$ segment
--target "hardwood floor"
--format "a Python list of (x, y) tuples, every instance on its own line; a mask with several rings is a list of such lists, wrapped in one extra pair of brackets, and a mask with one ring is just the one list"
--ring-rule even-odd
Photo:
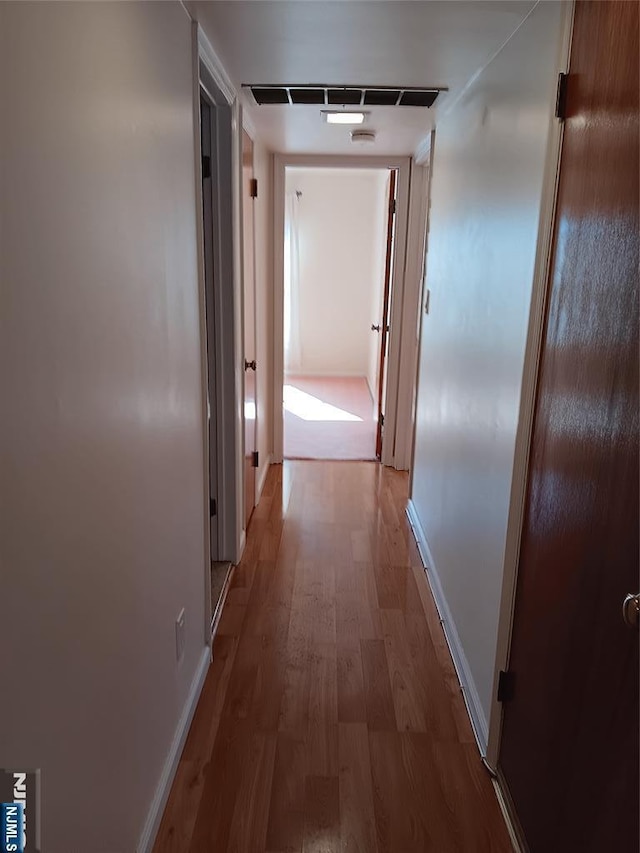
[(264, 493), (251, 522), (245, 554), (234, 575), (215, 642), (214, 655), (163, 818), (153, 853), (400, 853), (480, 853), (512, 850), (492, 785), (478, 753), (439, 620), (405, 514), (407, 476), (372, 462), (294, 462), (271, 467)]

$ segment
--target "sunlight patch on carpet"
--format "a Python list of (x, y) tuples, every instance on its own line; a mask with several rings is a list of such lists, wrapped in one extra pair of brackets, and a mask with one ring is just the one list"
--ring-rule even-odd
[(286, 411), (306, 421), (362, 422), (362, 418), (354, 414), (332, 405), (291, 385), (285, 384), (283, 389), (284, 407)]

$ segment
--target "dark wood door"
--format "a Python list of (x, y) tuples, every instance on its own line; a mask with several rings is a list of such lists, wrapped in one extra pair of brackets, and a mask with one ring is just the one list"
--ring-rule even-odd
[(380, 349), (378, 383), (377, 410), (376, 457), (381, 458), (384, 423), (384, 399), (386, 394), (387, 374), (387, 354), (390, 325), (391, 288), (392, 282), (395, 226), (397, 170), (390, 170), (387, 217), (385, 263), (383, 293), (382, 321), (378, 330), (380, 335)]
[(247, 527), (255, 505), (256, 487), (256, 461), (255, 457), (257, 437), (256, 430), (256, 332), (255, 309), (255, 258), (254, 175), (253, 142), (246, 132), (243, 132), (243, 163), (242, 174), (243, 196), (243, 246), (244, 358), (244, 426), (245, 462), (245, 523)]
[(538, 388), (509, 670), (514, 673), (514, 697), (505, 707), (499, 767), (532, 853), (637, 853), (639, 846), (638, 803), (639, 722), (638, 633), (623, 623), (622, 604), (626, 593), (638, 593), (638, 262), (639, 258), (638, 3), (627, 2), (577, 2), (575, 14), (548, 309)]

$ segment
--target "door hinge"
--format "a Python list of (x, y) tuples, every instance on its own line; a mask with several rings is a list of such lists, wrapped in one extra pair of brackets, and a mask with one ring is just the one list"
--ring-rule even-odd
[(250, 180), (250, 198), (258, 198), (258, 179), (254, 178)]
[(259, 453), (258, 451), (254, 451), (252, 455), (252, 465), (255, 469), (259, 467)]
[(569, 75), (561, 72), (558, 76), (557, 91), (555, 113), (555, 117), (563, 121), (566, 119), (566, 105), (567, 95), (568, 79)]
[(379, 423), (381, 427), (384, 426), (384, 414), (382, 413), (380, 413), (379, 418)]
[(216, 499), (212, 498), (210, 498), (210, 516), (212, 517), (217, 516), (217, 504)]
[(396, 199), (393, 199), (391, 202), (391, 214), (394, 215), (396, 214)]
[(499, 673), (497, 693), (497, 700), (502, 703), (510, 702), (514, 698), (515, 678), (515, 674), (510, 670), (505, 671), (501, 670)]
[(210, 156), (204, 155), (202, 157), (202, 175), (203, 179), (210, 178), (211, 176), (211, 160)]

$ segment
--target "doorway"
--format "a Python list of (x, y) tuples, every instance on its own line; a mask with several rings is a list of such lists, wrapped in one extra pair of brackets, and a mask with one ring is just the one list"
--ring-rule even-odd
[(373, 460), (380, 457), (384, 414), (392, 286), (396, 187), (396, 170), (387, 168), (357, 168), (286, 167), (285, 175), (284, 264), (284, 379), (283, 392), (284, 456), (290, 458)]
[(215, 107), (205, 90), (201, 87), (200, 94), (201, 168), (202, 192), (203, 257), (204, 266), (205, 298), (207, 378), (207, 430), (209, 453), (209, 501), (210, 507), (209, 522), (210, 550), (213, 560), (219, 552), (217, 504), (218, 500), (217, 442), (216, 346), (214, 274), (214, 192), (212, 162), (213, 158)]
[(217, 335), (216, 284), (214, 273), (215, 265), (216, 192), (214, 163), (216, 158), (215, 146), (217, 126), (216, 106), (205, 88), (200, 88), (200, 119), (203, 267), (205, 291), (205, 307), (207, 383), (207, 417), (209, 506), (210, 567), (207, 579), (207, 629), (212, 635), (219, 620), (231, 572), (231, 561), (220, 559), (219, 513), (218, 426)]
[(244, 336), (244, 482), (245, 504), (245, 529), (247, 529), (255, 506), (256, 488), (256, 470), (258, 466), (257, 449), (257, 438), (256, 373), (258, 368), (256, 360), (256, 346), (255, 235), (255, 217), (254, 200), (256, 196), (257, 188), (254, 172), (254, 146), (251, 137), (243, 129), (242, 140), (242, 209), (243, 231), (243, 310)]
[(208, 563), (205, 578), (205, 635), (208, 643), (216, 625), (229, 581), (231, 562), (238, 558), (239, 493), (236, 466), (240, 445), (234, 413), (239, 409), (240, 384), (236, 382), (239, 343), (233, 318), (237, 315), (234, 287), (237, 271), (233, 253), (234, 186), (231, 179), (234, 160), (234, 122), (232, 106), (217, 85), (209, 64), (200, 56), (198, 88), (194, 94), (199, 115), (200, 135), (198, 150), (198, 201), (202, 326), (203, 410), (206, 466), (207, 512), (209, 523)]

